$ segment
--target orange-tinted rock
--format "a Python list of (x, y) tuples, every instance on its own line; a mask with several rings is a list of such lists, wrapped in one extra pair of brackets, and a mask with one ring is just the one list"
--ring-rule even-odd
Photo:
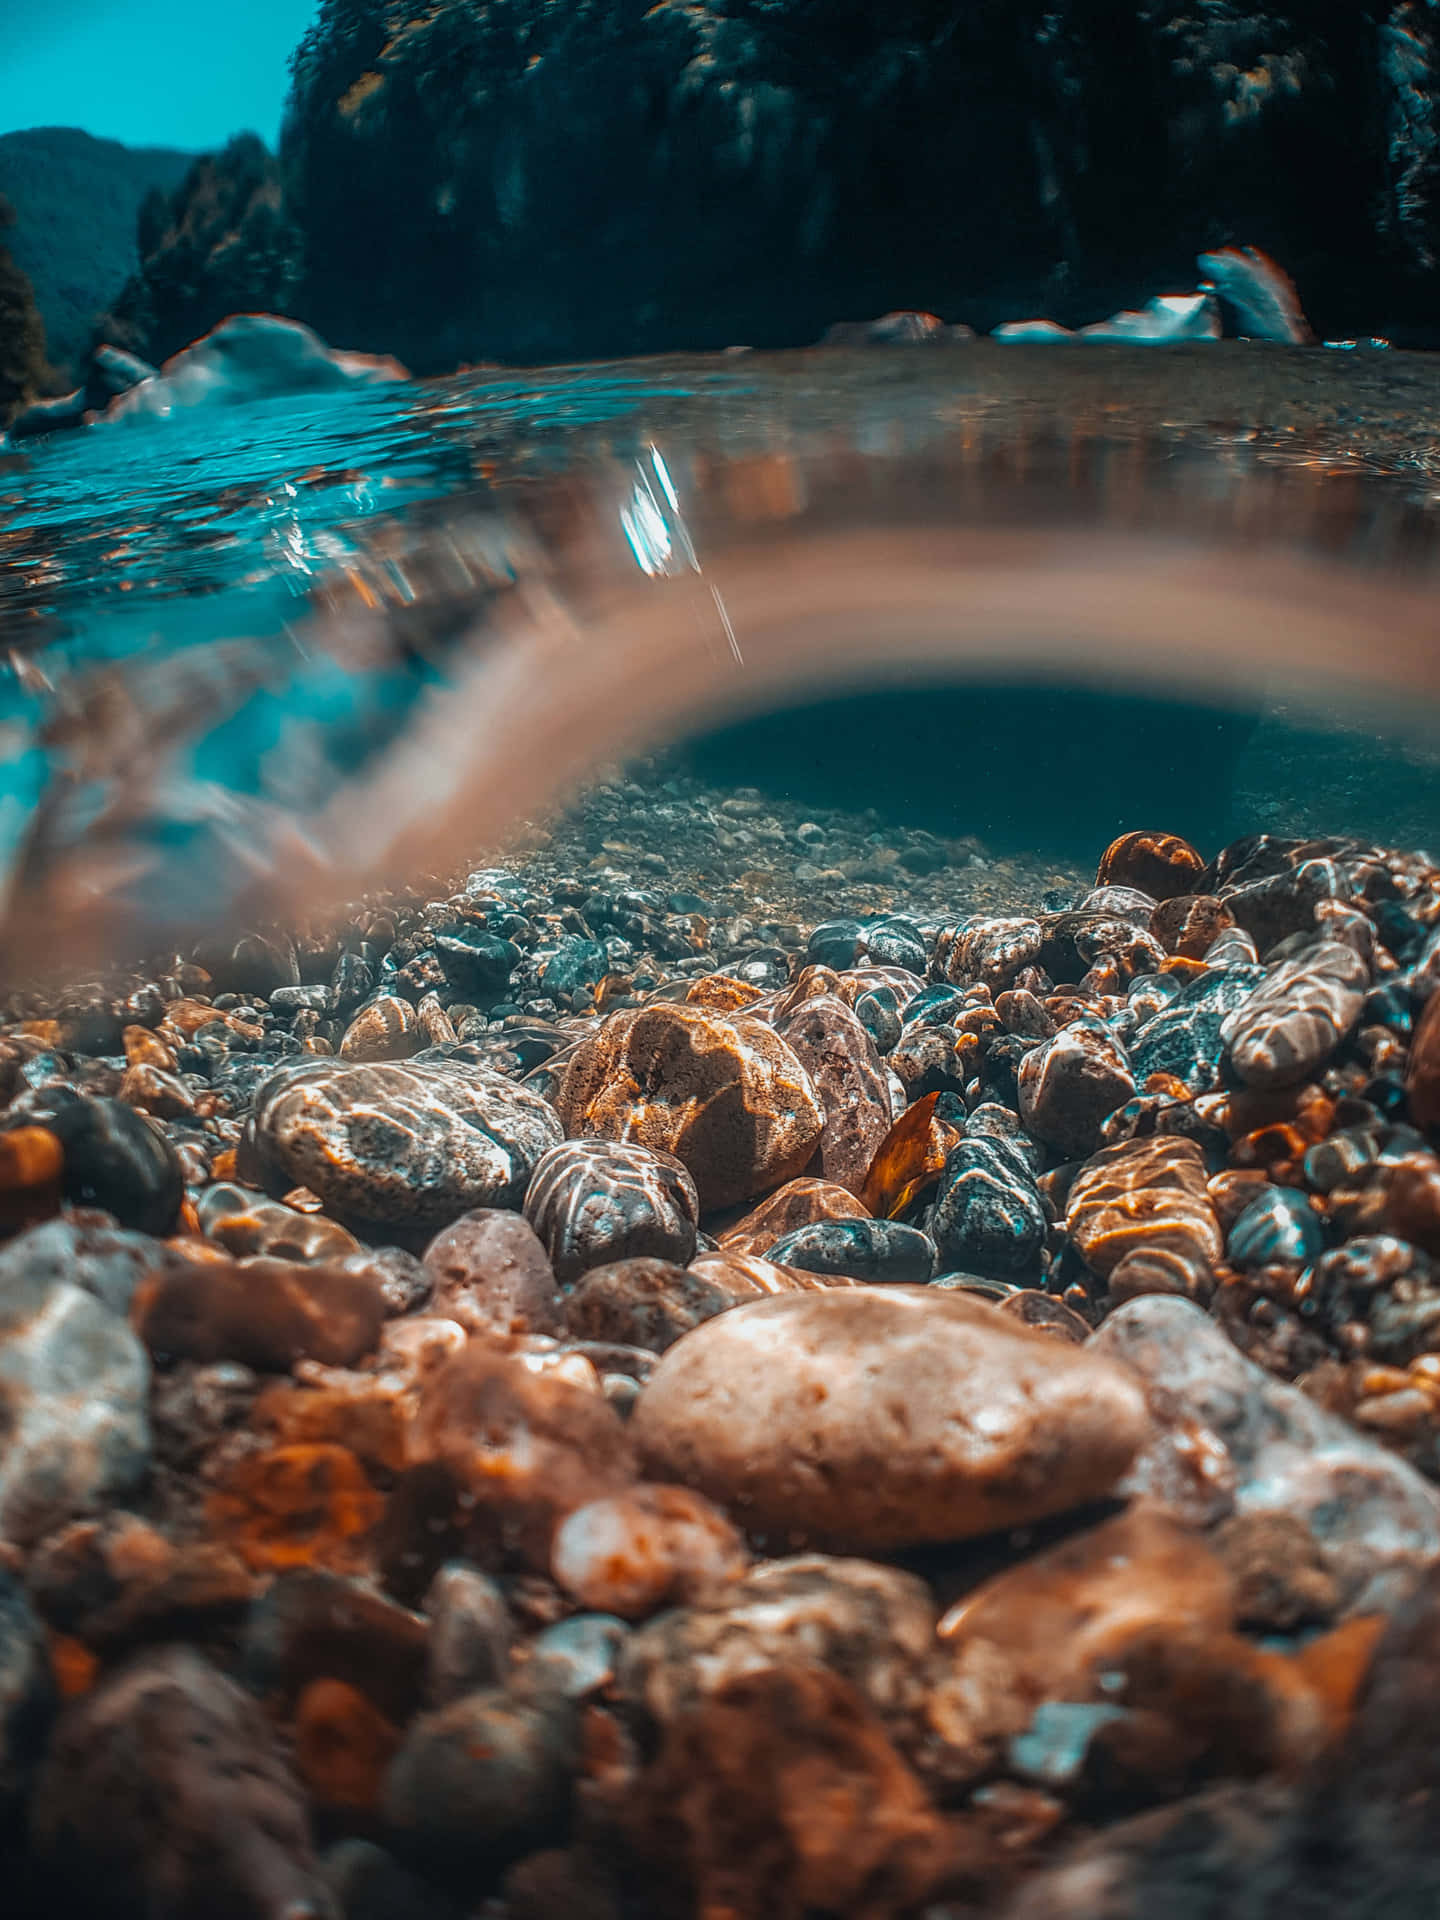
[(836, 1673), (804, 1665), (735, 1677), (667, 1728), (659, 1753), (617, 1808), (627, 1841), (640, 1862), (665, 1877), (679, 1873), (694, 1891), (686, 1910), (715, 1918), (763, 1915), (789, 1920), (811, 1913), (888, 1916), (920, 1906), (950, 1862), (948, 1830), (861, 1695)]
[(761, 1255), (781, 1237), (797, 1228), (824, 1220), (870, 1218), (864, 1203), (844, 1187), (826, 1179), (803, 1177), (790, 1181), (767, 1197), (720, 1235), (720, 1251), (745, 1255)]
[(960, 1137), (958, 1130), (934, 1118), (939, 1093), (930, 1093), (915, 1101), (901, 1114), (875, 1152), (860, 1193), (861, 1203), (875, 1219), (895, 1217), (943, 1173), (947, 1155)]
[(294, 1748), (297, 1773), (315, 1800), (323, 1806), (354, 1812), (374, 1812), (378, 1807), (388, 1767), (400, 1743), (400, 1732), (361, 1692), (339, 1680), (317, 1679), (306, 1686), (297, 1704), (294, 1721)]
[(1109, 1492), (1149, 1433), (1143, 1396), (1124, 1368), (1107, 1363), (1096, 1369), (1092, 1352), (1047, 1338), (962, 1293), (918, 1287), (855, 1287), (754, 1302), (705, 1323), (665, 1354), (631, 1415), (630, 1433), (650, 1476), (696, 1486), (753, 1531), (799, 1544), (808, 1538), (854, 1552), (965, 1538), (1065, 1511)]
[(254, 1189), (229, 1184), (216, 1161), (213, 1184), (202, 1193), (197, 1211), (203, 1233), (234, 1255), (260, 1255), (290, 1261), (339, 1261), (362, 1251), (361, 1242), (334, 1221), (318, 1214), (309, 1214), (266, 1197)]
[(174, 1052), (145, 1027), (136, 1024), (124, 1027), (122, 1040), (127, 1066), (147, 1065), (169, 1072), (175, 1072), (177, 1064)]
[(733, 1013), (752, 1005), (764, 997), (761, 988), (721, 973), (701, 977), (690, 986), (686, 995), (686, 1004), (721, 1013)]
[(14, 1233), (58, 1213), (64, 1169), (64, 1154), (59, 1140), (46, 1127), (22, 1126), (0, 1135), (0, 1233)]
[(1222, 931), (1235, 923), (1223, 901), (1212, 895), (1182, 894), (1161, 901), (1150, 916), (1149, 929), (1170, 956), (1199, 962)]
[(414, 1398), (391, 1374), (350, 1374), (342, 1386), (333, 1373), (320, 1385), (277, 1382), (262, 1391), (253, 1406), (252, 1420), (255, 1431), (271, 1431), (278, 1443), (335, 1444), (352, 1452), (366, 1468), (399, 1473), (406, 1463), (406, 1429), (415, 1409)]
[(588, 1610), (641, 1620), (665, 1606), (686, 1604), (744, 1571), (750, 1559), (741, 1536), (716, 1506), (685, 1487), (642, 1484), (572, 1511), (560, 1525), (554, 1540), (549, 1568), (558, 1585)]
[(1440, 992), (1431, 996), (1418, 1023), (1412, 1042), (1406, 1083), (1410, 1113), (1415, 1125), (1430, 1133), (1440, 1128)]
[(1339, 1589), (1333, 1576), (1325, 1569), (1314, 1534), (1297, 1516), (1280, 1513), (1241, 1513), (1223, 1522), (1211, 1535), (1211, 1545), (1224, 1562), (1234, 1583), (1236, 1616), (1241, 1625), (1286, 1633), (1305, 1623), (1332, 1618), (1339, 1604)]
[(301, 1358), (346, 1366), (375, 1349), (385, 1315), (381, 1291), (373, 1275), (354, 1273), (333, 1265), (304, 1265), (260, 1258), (238, 1263), (222, 1258), (169, 1264), (140, 1283), (132, 1303), (132, 1322), (151, 1351), (206, 1362), (236, 1360), (266, 1372), (286, 1372)]
[(1108, 1697), (1104, 1676), (1118, 1667), (1132, 1641), (1156, 1627), (1182, 1633), (1227, 1634), (1234, 1618), (1233, 1580), (1202, 1539), (1155, 1506), (1141, 1502), (1116, 1518), (1024, 1560), (973, 1590), (943, 1615), (937, 1631), (948, 1652), (928, 1707), (931, 1726), (947, 1750), (946, 1770), (952, 1777), (987, 1771), (998, 1756), (1001, 1743), (1025, 1731), (1042, 1702), (1101, 1702)]
[(847, 1276), (815, 1273), (775, 1263), (761, 1256), (741, 1254), (727, 1248), (714, 1253), (699, 1255), (690, 1264), (688, 1272), (728, 1290), (736, 1302), (758, 1297), (819, 1289), (852, 1287), (861, 1284)]
[(427, 1043), (414, 1008), (409, 1001), (397, 995), (383, 995), (360, 1009), (342, 1036), (339, 1051), (342, 1058), (360, 1063), (405, 1059)]
[(535, 1372), (520, 1359), (476, 1342), (440, 1369), (423, 1389), (420, 1413), (410, 1432), (410, 1463), (443, 1465), (474, 1505), (539, 1566), (547, 1564), (554, 1528), (574, 1508), (625, 1490), (637, 1477), (635, 1454), (627, 1429), (603, 1396), (550, 1373)]
[(1190, 845), (1175, 835), (1141, 829), (1121, 835), (1107, 848), (1097, 868), (1096, 886), (1128, 886), (1148, 894), (1161, 903), (1194, 890), (1194, 884), (1204, 869), (1204, 861)]
[(206, 1503), (206, 1518), (212, 1529), (233, 1544), (249, 1565), (259, 1571), (320, 1566), (342, 1571), (364, 1566), (364, 1542), (381, 1517), (384, 1503), (351, 1452), (334, 1445), (292, 1445), (241, 1457)]
[(1156, 1135), (1104, 1148), (1084, 1165), (1070, 1188), (1065, 1225), (1089, 1267), (1104, 1278), (1135, 1254), (1173, 1268), (1183, 1291), (1192, 1293), (1202, 1287), (1223, 1252), (1223, 1235), (1207, 1189), (1207, 1172), (1203, 1152), (1193, 1140), (1177, 1135)]
[(547, 1152), (535, 1169), (526, 1192), (523, 1213), (541, 1242), (560, 1284), (571, 1285), (589, 1269), (631, 1258), (650, 1257), (685, 1263), (696, 1251), (699, 1210), (697, 1190), (686, 1166), (673, 1155), (636, 1143), (593, 1138), (565, 1141)]
[(661, 1002), (609, 1015), (598, 1032), (582, 1040), (572, 1056), (556, 1099), (567, 1134), (633, 1141), (675, 1155), (689, 1168), (705, 1210), (746, 1202), (803, 1172), (820, 1140), (826, 1117), (809, 1079), (793, 1052), (771, 1028), (757, 1020)]
[(964, 986), (983, 985), (993, 994), (1010, 986), (1019, 974), (1039, 959), (1043, 937), (1039, 921), (1023, 916), (982, 920), (971, 925), (941, 932), (931, 964), (932, 976)]
[(1024, 1053), (1017, 1070), (1020, 1115), (1028, 1131), (1067, 1157), (1078, 1157), (1092, 1152), (1099, 1143), (1101, 1123), (1134, 1094), (1134, 1079), (1124, 1052), (1100, 1023), (1074, 1023), (1065, 1026), (1054, 1036)]
[(164, 1120), (193, 1116), (197, 1110), (195, 1094), (178, 1075), (149, 1065), (128, 1067), (116, 1091), (116, 1098), (139, 1111)]

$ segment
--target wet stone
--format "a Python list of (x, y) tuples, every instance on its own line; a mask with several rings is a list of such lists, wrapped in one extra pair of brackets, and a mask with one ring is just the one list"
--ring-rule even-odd
[(517, 1628), (498, 1584), (478, 1569), (461, 1562), (452, 1562), (439, 1569), (426, 1592), (422, 1608), (431, 1625), (427, 1641), (425, 1699), (430, 1708), (439, 1708), (469, 1693), (504, 1686), (509, 1674)]
[(982, 983), (995, 993), (1009, 986), (1023, 969), (1033, 964), (1039, 956), (1042, 937), (1040, 923), (1028, 917), (986, 920), (942, 935), (933, 956), (932, 971), (936, 977), (964, 986)]
[(241, 1647), (242, 1676), (248, 1689), (276, 1715), (289, 1710), (309, 1683), (322, 1676), (338, 1679), (363, 1692), (390, 1721), (407, 1721), (422, 1703), (433, 1627), (424, 1617), (376, 1592), (366, 1583), (327, 1571), (282, 1572), (259, 1597), (247, 1619)]
[(1327, 940), (1275, 968), (1246, 1001), (1226, 1017), (1220, 1036), (1236, 1073), (1246, 1085), (1263, 1089), (1298, 1085), (1316, 1076), (1357, 1022), (1370, 981), (1368, 967), (1349, 946)]
[(115, 1227), (105, 1215), (75, 1211), (64, 1218), (34, 1226), (0, 1250), (0, 1313), (13, 1290), (67, 1282), (91, 1294), (120, 1319), (128, 1316), (134, 1292), (142, 1277), (164, 1256), (161, 1248), (147, 1235)]
[(1309, 1203), (1308, 1197), (1300, 1190), (1269, 1186), (1244, 1208), (1227, 1234), (1226, 1251), (1231, 1262), (1238, 1267), (1264, 1267), (1274, 1265), (1305, 1266), (1323, 1250), (1325, 1239), (1323, 1221)]
[(720, 1235), (720, 1248), (742, 1254), (765, 1254), (775, 1242), (797, 1229), (827, 1221), (868, 1219), (866, 1207), (848, 1189), (822, 1179), (800, 1177), (787, 1183), (759, 1203)]
[(3, 1122), (6, 1131), (18, 1121), (40, 1123), (59, 1141), (64, 1158), (62, 1189), (66, 1199), (76, 1206), (103, 1208), (123, 1226), (162, 1236), (173, 1229), (183, 1192), (183, 1174), (175, 1150), (162, 1131), (119, 1100), (88, 1097), (58, 1084), (13, 1105)]
[(1208, 1092), (1219, 1085), (1223, 1047), (1221, 1032), (1226, 1018), (1244, 1003), (1265, 978), (1263, 970), (1253, 964), (1253, 952), (1248, 963), (1235, 963), (1212, 970), (1181, 990), (1173, 1001), (1140, 1025), (1128, 1049), (1137, 1085), (1143, 1086), (1152, 1074), (1165, 1073), (1179, 1080), (1193, 1093)]
[(433, 1876), (469, 1882), (565, 1836), (578, 1743), (574, 1709), (558, 1693), (529, 1701), (493, 1691), (471, 1693), (412, 1722), (386, 1782), (382, 1811), (399, 1847)]
[(1161, 1286), (1157, 1275), (1150, 1291), (1178, 1290), (1192, 1295), (1202, 1289), (1224, 1249), (1220, 1226), (1207, 1187), (1208, 1171), (1202, 1149), (1182, 1136), (1159, 1134), (1103, 1148), (1082, 1167), (1072, 1183), (1066, 1206), (1065, 1225), (1090, 1270), (1109, 1279), (1123, 1265), (1137, 1256), (1173, 1275), (1174, 1289)]
[(807, 1074), (786, 1042), (758, 1020), (658, 1003), (609, 1015), (598, 1034), (582, 1040), (572, 1056), (556, 1101), (567, 1134), (637, 1142), (679, 1158), (691, 1172), (704, 1210), (748, 1202), (804, 1170), (821, 1138), (826, 1117)]
[(347, 1027), (341, 1039), (339, 1053), (343, 1060), (358, 1062), (373, 1062), (405, 1059), (418, 1051), (427, 1043), (412, 1004), (400, 995), (380, 995), (361, 1008)]
[(626, 1489), (637, 1477), (633, 1443), (619, 1417), (599, 1393), (552, 1372), (534, 1372), (522, 1360), (475, 1343), (440, 1368), (423, 1388), (419, 1414), (409, 1434), (408, 1455), (411, 1465), (437, 1464), (447, 1469), (456, 1487), (469, 1497), (474, 1520), (541, 1569), (546, 1565), (555, 1528), (572, 1509)]
[(934, 1272), (935, 1246), (925, 1233), (896, 1221), (865, 1219), (824, 1221), (796, 1228), (765, 1250), (765, 1257), (776, 1264), (824, 1274), (843, 1274), (868, 1282), (924, 1284)]
[(205, 1189), (195, 1205), (201, 1232), (235, 1256), (255, 1255), (290, 1261), (341, 1261), (361, 1251), (360, 1242), (337, 1223), (319, 1214), (299, 1212), (252, 1189), (217, 1181)]
[(359, 1229), (432, 1232), (475, 1207), (518, 1206), (538, 1159), (561, 1138), (561, 1126), (548, 1102), (483, 1067), (448, 1062), (366, 1065), (319, 1061), (281, 1070), (258, 1091), (247, 1137), (261, 1171), (289, 1186), (303, 1185), (321, 1197), (328, 1210)]
[(822, 1177), (858, 1194), (875, 1151), (894, 1119), (889, 1082), (871, 1037), (851, 1009), (831, 994), (809, 999), (793, 1013), (776, 1022), (776, 1029), (804, 1068), (825, 1113), (818, 1152)]
[(741, 1535), (712, 1503), (686, 1487), (642, 1484), (570, 1512), (557, 1531), (551, 1553), (551, 1572), (557, 1584), (589, 1611), (617, 1615), (627, 1620), (644, 1619), (666, 1606), (686, 1604), (744, 1572), (750, 1560)]
[(860, 1551), (965, 1537), (1027, 1522), (1098, 1498), (1113, 1486), (1140, 1445), (1146, 1428), (1142, 1399), (1122, 1369), (1092, 1368), (1088, 1354), (1030, 1332), (987, 1305), (933, 1288), (862, 1288), (757, 1301), (711, 1321), (670, 1350), (641, 1394), (628, 1430), (650, 1475), (698, 1487), (754, 1532)]
[(265, 1372), (288, 1372), (299, 1359), (314, 1359), (333, 1366), (349, 1366), (375, 1349), (386, 1312), (376, 1278), (329, 1264), (303, 1264), (260, 1258), (237, 1261), (220, 1258), (170, 1263), (139, 1285), (132, 1308), (133, 1323), (152, 1354), (201, 1362), (235, 1361)]
[(1433, 1135), (1440, 1131), (1440, 992), (1435, 992), (1428, 1000), (1413, 1039), (1406, 1079), (1406, 1088), (1410, 1113), (1416, 1126)]
[[(503, 994), (522, 957), (520, 948), (511, 941), (468, 926), (459, 926), (436, 933), (434, 945), (446, 982), (456, 995), (474, 999), (479, 1004), (488, 1004)], [(554, 991), (559, 982), (547, 981), (547, 990)]]
[(433, 1312), (455, 1321), (471, 1333), (557, 1333), (563, 1324), (558, 1284), (549, 1257), (528, 1221), (512, 1211), (476, 1208), (441, 1230), (425, 1249), (422, 1263), (434, 1282), (430, 1305)]
[(38, 1267), (17, 1266), (0, 1288), (0, 1536), (26, 1545), (68, 1519), (123, 1501), (143, 1484), (149, 1469), (151, 1443), (147, 1407), (151, 1372), (145, 1350), (129, 1327), (90, 1294)]
[(1037, 1272), (1048, 1223), (1031, 1168), (1022, 1154), (1005, 1141), (984, 1135), (964, 1138), (947, 1156), (930, 1226), (942, 1262), (957, 1269), (1000, 1277)]
[(1193, 891), (1205, 864), (1194, 848), (1174, 834), (1139, 829), (1119, 836), (1105, 851), (1097, 868), (1096, 887), (1132, 887), (1160, 902)]
[(1101, 1026), (1075, 1022), (1025, 1054), (1018, 1071), (1020, 1113), (1028, 1131), (1066, 1156), (1080, 1156), (1092, 1151), (1099, 1143), (1101, 1125), (1108, 1115), (1131, 1098), (1136, 1084), (1124, 1052)]
[(1120, 1361), (1144, 1382), (1156, 1432), (1121, 1484), (1121, 1494), (1152, 1493), (1166, 1504), (1209, 1521), (1232, 1512), (1289, 1514), (1309, 1527), (1348, 1612), (1393, 1608), (1412, 1589), (1419, 1573), (1440, 1557), (1440, 1492), (1408, 1465), (1297, 1389), (1273, 1378), (1243, 1356), (1203, 1310), (1185, 1300), (1157, 1296), (1133, 1300), (1109, 1315), (1086, 1349)]
[[(737, 1292), (717, 1280), (662, 1260), (633, 1259), (590, 1270), (579, 1281), (564, 1302), (565, 1325), (572, 1338), (612, 1342), (660, 1353), (693, 1327), (736, 1304)], [(752, 1286), (739, 1297), (757, 1297)]]
[(155, 1912), (156, 1889), (164, 1889), (165, 1909), (175, 1915), (325, 1913), (329, 1904), (315, 1868), (303, 1799), (257, 1703), (193, 1652), (173, 1646), (139, 1656), (66, 1709), (52, 1738), (32, 1806), (32, 1835), (42, 1862), (83, 1902), (102, 1886), (116, 1908), (137, 1914)]
[(634, 1258), (648, 1257), (684, 1265), (695, 1253), (699, 1213), (697, 1189), (685, 1165), (676, 1156), (631, 1142), (591, 1139), (567, 1141), (547, 1151), (535, 1169), (525, 1195), (524, 1213), (545, 1248), (560, 1284), (570, 1286), (591, 1268)]
[(1150, 919), (1149, 929), (1168, 954), (1202, 961), (1217, 938), (1234, 923), (1233, 917), (1223, 901), (1212, 895), (1186, 894), (1173, 897), (1157, 905)]

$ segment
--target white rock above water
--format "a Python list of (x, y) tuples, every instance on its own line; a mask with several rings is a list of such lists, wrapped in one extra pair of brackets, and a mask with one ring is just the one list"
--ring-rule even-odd
[(178, 407), (238, 404), (268, 398), (408, 380), (408, 371), (393, 358), (334, 350), (303, 324), (270, 314), (233, 314), (201, 338), (164, 362), (159, 371), (119, 396), (101, 416), (106, 421), (167, 417)]

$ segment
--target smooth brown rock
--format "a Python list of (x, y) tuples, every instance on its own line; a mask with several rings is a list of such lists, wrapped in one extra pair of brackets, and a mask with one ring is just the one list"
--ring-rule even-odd
[(1032, 1333), (984, 1302), (940, 1289), (861, 1287), (758, 1302), (708, 1322), (669, 1352), (640, 1396), (629, 1430), (649, 1474), (704, 1490), (752, 1532), (862, 1551), (957, 1539), (1034, 1521), (1100, 1497), (1113, 1487), (1148, 1434), (1143, 1397), (1122, 1368), (1092, 1368), (1089, 1352)]
[(410, 1465), (436, 1464), (445, 1467), (479, 1519), (478, 1510), (540, 1567), (547, 1565), (555, 1527), (574, 1508), (625, 1490), (637, 1477), (634, 1446), (619, 1416), (602, 1396), (555, 1374), (532, 1371), (521, 1359), (476, 1342), (442, 1367), (423, 1389), (420, 1411), (408, 1437)]
[(360, 1242), (336, 1222), (321, 1214), (301, 1212), (257, 1191), (219, 1181), (201, 1194), (197, 1208), (201, 1231), (234, 1255), (260, 1255), (290, 1261), (339, 1261), (362, 1251)]
[(1101, 1123), (1134, 1094), (1134, 1079), (1123, 1050), (1099, 1024), (1076, 1022), (1024, 1054), (1017, 1071), (1020, 1116), (1029, 1132), (1064, 1155), (1077, 1158), (1092, 1152), (1099, 1143)]
[(739, 1533), (713, 1504), (686, 1487), (642, 1484), (570, 1512), (557, 1530), (551, 1554), (551, 1572), (558, 1585), (589, 1610), (640, 1620), (668, 1605), (684, 1604), (743, 1572), (750, 1558)]
[(799, 1227), (833, 1219), (856, 1219), (870, 1217), (864, 1204), (849, 1189), (825, 1178), (801, 1177), (787, 1183), (760, 1202), (719, 1236), (720, 1251), (742, 1255), (762, 1255), (775, 1241)]
[(738, 1294), (724, 1268), (718, 1277), (654, 1259), (633, 1259), (590, 1270), (577, 1284), (564, 1303), (565, 1325), (573, 1338), (641, 1347), (659, 1354), (699, 1323), (734, 1306), (740, 1298), (760, 1298), (759, 1289), (750, 1284)]
[(423, 1263), (436, 1280), (430, 1304), (432, 1313), (452, 1319), (472, 1333), (557, 1333), (564, 1323), (559, 1290), (549, 1258), (530, 1224), (520, 1214), (498, 1209), (476, 1209), (463, 1215), (440, 1232), (424, 1251)]
[(776, 1028), (805, 1068), (826, 1115), (819, 1145), (819, 1164), (824, 1178), (858, 1195), (876, 1150), (894, 1120), (889, 1080), (872, 1038), (850, 1008), (833, 994), (813, 997), (784, 1018), (776, 1019)]
[(220, 1258), (169, 1264), (140, 1284), (132, 1302), (131, 1321), (151, 1352), (206, 1362), (233, 1360), (266, 1372), (288, 1372), (299, 1359), (314, 1359), (333, 1366), (348, 1366), (375, 1349), (386, 1312), (375, 1278), (335, 1266), (264, 1259), (237, 1261)]
[(1149, 929), (1169, 954), (1201, 961), (1220, 934), (1235, 923), (1223, 901), (1212, 895), (1181, 894), (1160, 902), (1151, 914)]
[(705, 1210), (744, 1203), (803, 1172), (820, 1140), (826, 1117), (807, 1074), (787, 1044), (762, 1021), (659, 1002), (609, 1015), (598, 1033), (580, 1042), (569, 1063), (556, 1100), (567, 1134), (633, 1141), (675, 1155), (689, 1168)]
[(1426, 1004), (1412, 1040), (1406, 1084), (1411, 1116), (1416, 1126), (1431, 1134), (1440, 1129), (1440, 993), (1434, 993)]

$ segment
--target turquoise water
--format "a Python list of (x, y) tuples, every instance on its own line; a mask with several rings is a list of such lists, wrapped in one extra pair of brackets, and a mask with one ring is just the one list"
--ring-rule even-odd
[[(707, 356), (521, 374), (482, 370), (443, 380), (219, 407), (27, 443), (0, 458), (0, 627), (11, 664), (0, 685), (0, 860), (33, 921), (59, 911), (48, 876), (81, 854), (70, 894), (122, 896), (130, 922), (173, 934), (234, 912), (287, 835), (329, 856), (312, 825), (365, 786), (451, 688), (468, 685), (510, 621), (555, 606), (574, 631), (534, 666), (483, 683), (530, 726), (537, 691), (518, 680), (591, 675), (596, 730), (704, 646), (684, 728), (779, 704), (798, 716), (775, 731), (722, 736), (703, 763), (717, 783), (774, 779), (852, 793), (857, 806), (949, 808), (948, 827), (1019, 841), (1049, 832), (1085, 843), (1124, 824), (1298, 827), (1414, 832), (1440, 825), (1440, 771), (1415, 694), (1429, 673), (1412, 609), (1367, 637), (1368, 600), (1337, 644), (1356, 696), (1403, 684), (1412, 740), (1398, 757), (1345, 694), (1322, 727), (1287, 705), (1315, 692), (1282, 595), (1239, 607), (1213, 672), (1180, 633), (1190, 602), (1156, 557), (1182, 543), (1198, 582), (1255, 576), (1256, 558), (1344, 566), (1384, 610), (1398, 590), (1440, 579), (1440, 379), (1426, 357), (1246, 349), (989, 348)], [(990, 660), (980, 726), (970, 696), (935, 690), (944, 647), (911, 670), (915, 640), (880, 614), (844, 648), (820, 649), (789, 686), (758, 639), (739, 647), (717, 587), (737, 554), (783, 602), (812, 539), (902, 537), (914, 528), (1002, 545), (1021, 529), (1046, 566), (1053, 542), (1119, 539), (1113, 595), (1118, 627), (1134, 589), (1168, 588), (1169, 609), (1106, 669), (1058, 596), (1049, 654), (1025, 630)], [(644, 662), (612, 620), (613, 676), (594, 671), (589, 615), (639, 591), (673, 595), (676, 651)], [(915, 690), (923, 711), (927, 789), (918, 799), (904, 711), (835, 708), (872, 670)], [(1201, 783), (1202, 813), (1150, 820), (1170, 771)], [(1222, 716), (1146, 705), (1171, 673)], [(637, 487), (659, 531), (653, 566), (634, 542)], [(1037, 670), (1059, 688), (1037, 701), (1026, 688)], [(866, 757), (865, 732), (875, 715), (883, 750)], [(1292, 624), (1328, 613), (1324, 592)], [(437, 794), (457, 771), (434, 763)]]

